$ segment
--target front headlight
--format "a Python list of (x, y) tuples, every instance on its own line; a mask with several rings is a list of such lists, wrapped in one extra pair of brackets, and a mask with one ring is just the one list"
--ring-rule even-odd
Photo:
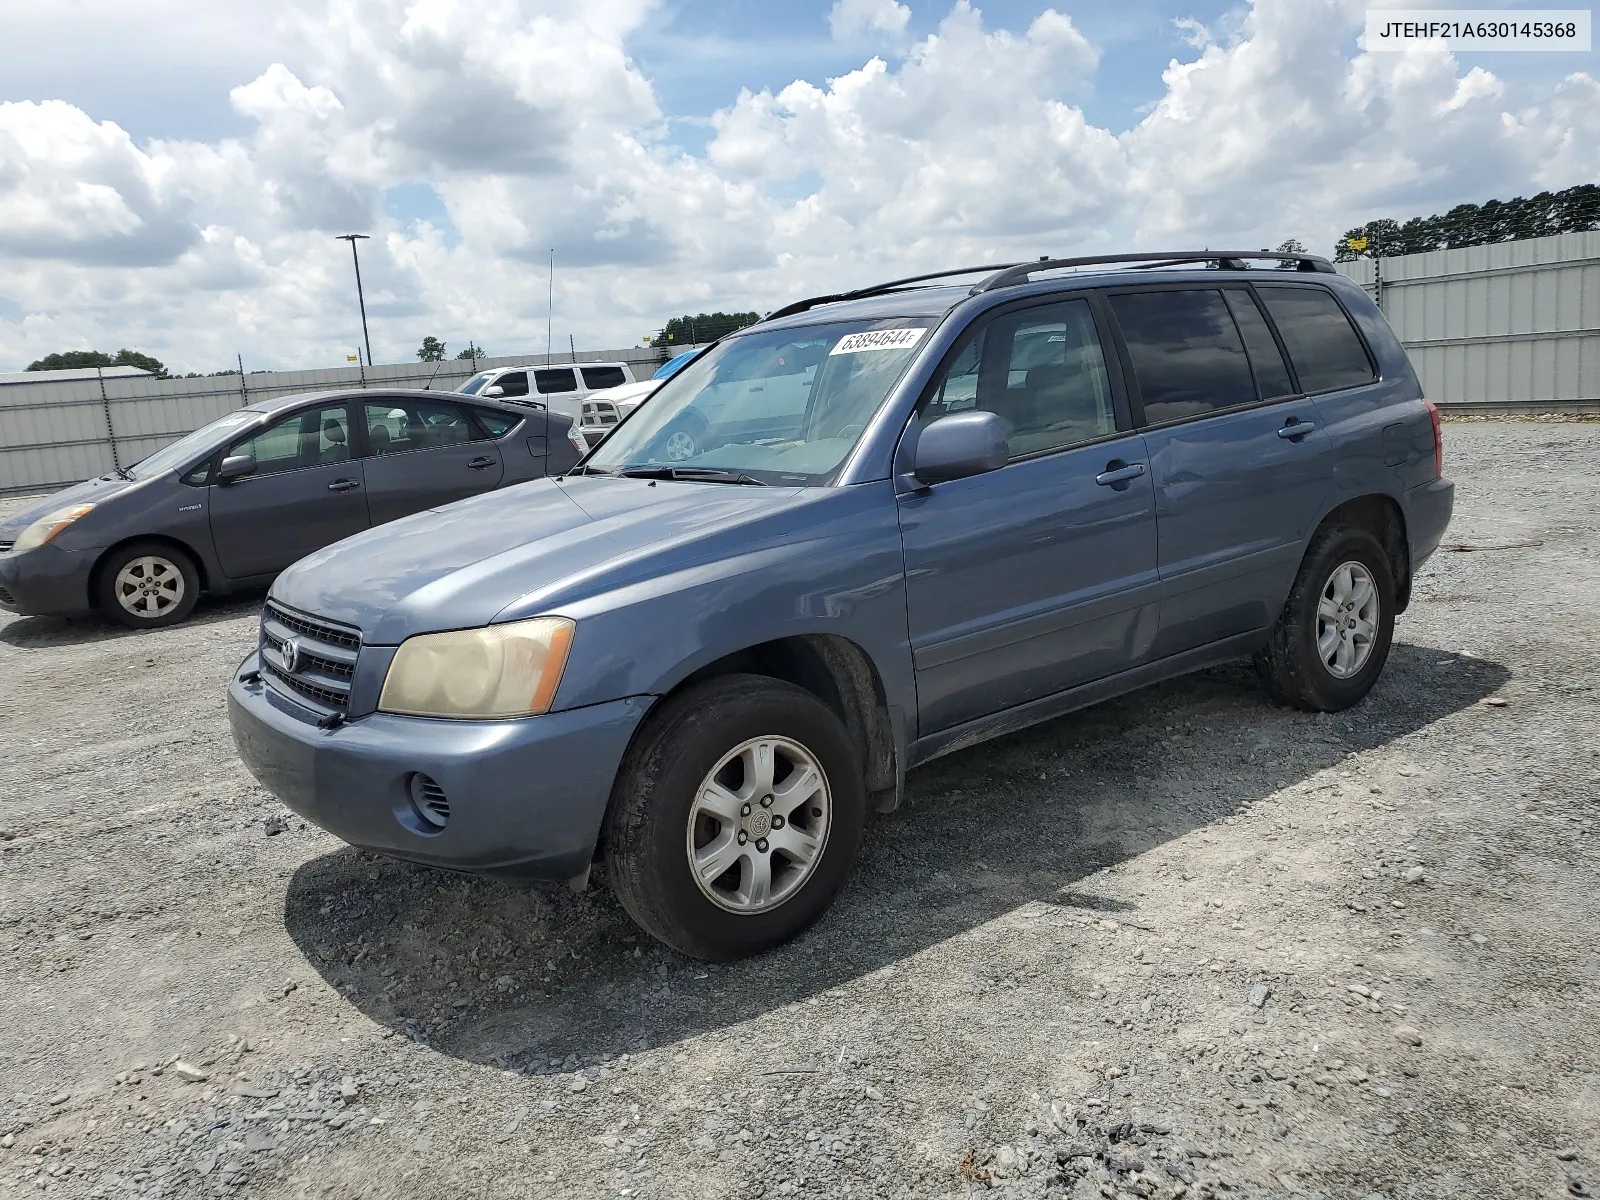
[(42, 545), (54, 538), (61, 531), (94, 509), (94, 504), (82, 504), (61, 508), (50, 513), (29, 525), (18, 538), (14, 546), (15, 551), (25, 551)]
[(559, 617), (543, 617), (476, 629), (415, 636), (403, 642), (389, 667), (379, 702), (380, 711), (403, 715), (482, 719), (520, 717), (544, 714), (550, 707), (565, 664), (575, 626), (572, 620)]

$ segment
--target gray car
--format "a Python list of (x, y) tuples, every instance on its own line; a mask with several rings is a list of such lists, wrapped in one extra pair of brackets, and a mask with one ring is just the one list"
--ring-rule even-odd
[[(1378, 682), (1417, 571), (1439, 544), (1453, 507), (1437, 418), (1399, 341), (1363, 290), (1314, 256), (1193, 252), (1016, 264), (958, 284), (916, 279), (797, 303), (711, 347), (619, 423), (573, 471), (364, 533), (302, 560), (273, 584), (254, 651), (230, 684), (230, 716), (240, 755), (258, 779), (298, 813), (355, 845), (429, 864), (520, 878), (585, 880), (597, 856), (619, 901), (648, 932), (684, 952), (719, 959), (754, 953), (794, 935), (825, 911), (850, 872), (869, 811), (895, 807), (916, 764), (1165, 678), (1247, 657), (1278, 701), (1317, 712), (1350, 709)], [(1262, 257), (1296, 265), (1243, 269)], [(675, 435), (698, 430), (687, 456)]]
[(155, 629), (188, 617), (202, 591), (221, 593), (264, 582), (298, 559), (352, 534), (436, 506), (569, 468), (583, 450), (568, 418), (547, 410), (429, 392), (362, 390), (298, 395), (252, 403), (184, 437), (130, 468), (73, 486), (26, 507), (0, 524), (0, 608), (22, 614), (99, 612), (130, 627)]

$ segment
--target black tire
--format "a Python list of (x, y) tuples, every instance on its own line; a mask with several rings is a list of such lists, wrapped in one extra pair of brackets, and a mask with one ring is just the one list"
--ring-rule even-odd
[[(867, 807), (863, 772), (852, 743), (838, 718), (812, 694), (786, 682), (754, 675), (730, 675), (707, 680), (669, 699), (635, 740), (620, 770), (610, 803), (605, 835), (608, 882), (627, 912), (652, 937), (689, 956), (716, 961), (737, 959), (775, 947), (805, 930), (829, 907), (851, 871), (860, 846)], [(760, 912), (733, 912), (712, 901), (696, 881), (689, 859), (691, 809), (702, 782), (723, 757), (748, 741), (769, 736), (787, 739), (804, 748), (820, 765), (831, 800), (831, 816), (815, 864), (787, 898)]]
[[(199, 574), (192, 558), (178, 547), (160, 541), (140, 541), (117, 548), (99, 566), (95, 587), (95, 598), (98, 609), (109, 619), (133, 629), (151, 629), (167, 627), (185, 620), (194, 609), (200, 590)], [(140, 592), (129, 590), (129, 581), (123, 578), (123, 570), (144, 558), (155, 564), (148, 578), (157, 586), (143, 596), (139, 611), (123, 600), (140, 597)]]
[[(1395, 609), (1395, 582), (1393, 566), (1380, 540), (1364, 529), (1346, 526), (1319, 531), (1308, 549), (1286, 603), (1265, 647), (1256, 655), (1256, 665), (1271, 695), (1280, 703), (1307, 711), (1341, 711), (1364, 699), (1379, 678), (1391, 649)], [(1318, 651), (1319, 622), (1318, 607), (1337, 570), (1349, 562), (1365, 567), (1377, 592), (1378, 609), (1369, 653), (1363, 663), (1348, 676), (1340, 679)]]

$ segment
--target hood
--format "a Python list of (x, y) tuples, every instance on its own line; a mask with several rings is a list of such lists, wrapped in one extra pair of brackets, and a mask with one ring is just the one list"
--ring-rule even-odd
[(138, 486), (143, 481), (127, 480), (114, 476), (106, 476), (85, 481), (49, 495), (32, 500), (0, 521), (0, 541), (12, 542), (33, 522), (59, 509), (79, 504), (100, 504), (123, 492)]
[(620, 405), (628, 401), (634, 405), (660, 387), (663, 381), (650, 379), (621, 385), (591, 393), (586, 399), (608, 401)]
[(690, 539), (793, 506), (803, 493), (819, 494), (827, 489), (777, 488), (586, 476), (541, 480), (491, 492), (369, 530), (310, 555), (279, 576), (270, 594), (300, 611), (359, 627), (370, 644), (393, 645), (416, 633), (483, 626), (520, 601), (557, 603), (610, 588), (637, 575), (652, 548)]

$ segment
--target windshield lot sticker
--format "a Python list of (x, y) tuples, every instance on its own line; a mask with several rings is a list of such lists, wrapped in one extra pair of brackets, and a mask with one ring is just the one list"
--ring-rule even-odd
[(895, 328), (874, 330), (846, 335), (830, 350), (830, 356), (881, 350), (897, 350), (913, 346), (925, 332), (925, 328)]

